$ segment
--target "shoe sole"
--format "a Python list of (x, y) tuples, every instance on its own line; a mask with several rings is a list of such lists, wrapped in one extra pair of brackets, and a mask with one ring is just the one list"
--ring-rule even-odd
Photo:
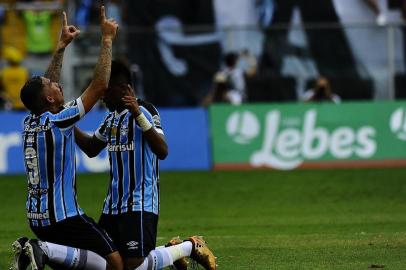
[(22, 252), (23, 251), (23, 247), (21, 245), (19, 241), (14, 241), (12, 245), (12, 249), (14, 254), (14, 259), (13, 264), (9, 270), (19, 270), (18, 267), (18, 259)]
[(24, 247), (25, 254), (29, 257), (30, 261), (31, 269), (34, 270), (41, 270), (36, 264), (35, 258), (32, 245), (28, 242), (27, 242)]

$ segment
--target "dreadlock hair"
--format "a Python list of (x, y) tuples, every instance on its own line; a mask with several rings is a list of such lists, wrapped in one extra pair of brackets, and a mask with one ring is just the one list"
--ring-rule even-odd
[(132, 78), (130, 69), (123, 63), (119, 61), (113, 60), (112, 62), (111, 69), (111, 73), (109, 83), (109, 85), (116, 85), (123, 84), (127, 85), (128, 84), (132, 85)]

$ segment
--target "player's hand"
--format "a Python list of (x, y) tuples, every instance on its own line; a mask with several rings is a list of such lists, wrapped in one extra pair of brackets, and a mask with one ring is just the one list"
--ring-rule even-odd
[(131, 87), (132, 86), (127, 85), (127, 87), (125, 95), (122, 99), (123, 102), (126, 108), (130, 109), (129, 110), (135, 117), (142, 113), (141, 112), (141, 111), (134, 92)]
[(72, 41), (74, 39), (80, 34), (80, 30), (78, 29), (73, 25), (68, 25), (66, 13), (64, 11), (63, 14), (62, 30), (59, 43), (59, 47), (62, 48), (64, 48), (69, 45)]
[(105, 39), (109, 39), (113, 40), (115, 37), (117, 32), (118, 26), (117, 22), (112, 18), (108, 19), (106, 17), (105, 11), (105, 7), (103, 6), (101, 6), (100, 11), (100, 20), (102, 36)]

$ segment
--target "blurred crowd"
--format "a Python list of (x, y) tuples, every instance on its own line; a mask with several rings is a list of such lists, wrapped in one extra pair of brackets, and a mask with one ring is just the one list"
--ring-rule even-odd
[[(44, 0), (28, 0), (24, 1), (4, 1), (0, 2), (0, 27), (2, 27), (2, 32), (0, 40), (0, 49), (1, 53), (0, 62), (0, 109), (7, 110), (24, 110), (24, 107), (20, 100), (19, 95), (20, 90), (27, 79), (31, 76), (42, 75), (50, 60), (57, 38), (60, 25), (60, 18), (61, 11), (67, 9), (67, 3), (63, 0), (48, 1)], [(77, 0), (74, 4), (75, 11), (73, 19), (76, 25), (85, 30), (93, 25), (98, 25), (99, 4), (98, 1), (86, 0)], [(110, 0), (105, 2), (108, 16), (114, 18), (120, 25), (122, 22), (122, 12), (119, 0)], [(82, 47), (87, 45), (81, 43)]]
[[(193, 101), (184, 101), (175, 105), (187, 105), (207, 106), (213, 103), (227, 103), (237, 105), (247, 102), (257, 102), (270, 101), (279, 102), (300, 100), (306, 102), (327, 102), (339, 103), (343, 100), (366, 99), (373, 99), (375, 90), (381, 87), (383, 80), (378, 75), (376, 80), (371, 79), (369, 65), (363, 63), (351, 47), (351, 35), (345, 32), (343, 28), (337, 26), (340, 22), (337, 5), (334, 0), (256, 0), (253, 5), (262, 39), (244, 40), (239, 48), (222, 48), (216, 71), (210, 72), (210, 81), (202, 92), (197, 93)], [(84, 33), (75, 44), (79, 55), (91, 55), (93, 50), (93, 41), (91, 35), (87, 35), (98, 22), (98, 12), (99, 2), (90, 0), (58, 1), (24, 1), (2, 0), (0, 4), (0, 51), (0, 109), (21, 111), (23, 107), (19, 99), (19, 89), (30, 76), (42, 74), (48, 63), (59, 31), (60, 11), (67, 8), (69, 17)], [(372, 16), (378, 28), (388, 24), (387, 12), (381, 7), (384, 1), (389, 9), (398, 10), (406, 20), (406, 0), (358, 0), (354, 0)], [(109, 17), (114, 17), (122, 29), (137, 25), (138, 18), (128, 11), (134, 2), (122, 0), (109, 0), (104, 2)], [(162, 56), (161, 62), (167, 58), (175, 65), (167, 67), (178, 80), (184, 66), (176, 50), (171, 51), (158, 42), (158, 48)], [(177, 34), (172, 36), (158, 33), (158, 39), (172, 43), (179, 47), (185, 44), (195, 44), (199, 40), (211, 40), (208, 35), (185, 38)], [(145, 65), (128, 60), (129, 64), (136, 67), (135, 77), (139, 93), (147, 98), (150, 90), (143, 88), (142, 79), (150, 79), (146, 74)], [(116, 56), (122, 58), (134, 53), (132, 41), (128, 43), (125, 36), (120, 36)], [(288, 27), (298, 20), (302, 21), (301, 35), (292, 34)], [(327, 28), (315, 28), (311, 25), (322, 23), (331, 26)], [(397, 76), (396, 83), (406, 81), (404, 74)], [(217, 8), (222, 5), (220, 0), (213, 0), (213, 7)], [(406, 31), (402, 27), (404, 42), (404, 52), (406, 52)], [(179, 28), (176, 20), (166, 18), (172, 25)], [(261, 50), (252, 47), (251, 43), (261, 43)], [(222, 21), (224, 16), (219, 14), (216, 21)], [(159, 105), (171, 105), (171, 103), (155, 102)], [(190, 2), (179, 0), (184, 5), (191, 5)], [(146, 15), (144, 21), (153, 20)], [(138, 59), (140, 55), (135, 55), (132, 59)], [(168, 11), (170, 3), (177, 1), (168, 1)], [(192, 3), (204, 3), (197, 0)], [(200, 7), (194, 4), (191, 8)]]

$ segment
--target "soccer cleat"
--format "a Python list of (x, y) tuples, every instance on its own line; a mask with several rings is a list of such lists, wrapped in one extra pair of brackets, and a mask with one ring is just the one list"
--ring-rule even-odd
[(12, 247), (14, 255), (14, 259), (11, 266), (9, 270), (26, 270), (30, 262), (29, 258), (26, 255), (23, 251), (24, 246), (28, 239), (27, 237), (20, 237), (13, 242)]
[(40, 245), (39, 241), (35, 239), (32, 239), (27, 241), (24, 247), (25, 254), (29, 257), (31, 264), (31, 266), (32, 270), (43, 270), (48, 259), (47, 255), (45, 253), (40, 246)]
[[(187, 270), (188, 266), (188, 261), (186, 257), (184, 257), (177, 260), (178, 261), (173, 262), (173, 265), (176, 270)], [(178, 236), (173, 238), (167, 243), (169, 244), (165, 245), (167, 247), (175, 245), (180, 244), (183, 242), (179, 237), (180, 236)]]
[(201, 236), (193, 236), (188, 239), (188, 240), (192, 242), (193, 246), (192, 251), (190, 258), (202, 266), (207, 270), (216, 270), (217, 266), (216, 262), (216, 258), (212, 252), (208, 247), (206, 243)]

